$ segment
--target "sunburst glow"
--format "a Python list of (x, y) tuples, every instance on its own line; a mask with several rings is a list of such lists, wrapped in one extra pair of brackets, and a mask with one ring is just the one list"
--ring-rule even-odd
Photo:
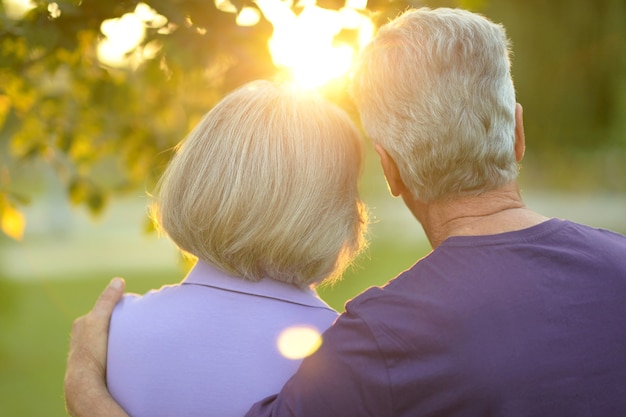
[[(293, 10), (291, 2), (280, 0), (257, 0), (256, 3), (266, 18), (273, 25), (274, 31), (269, 43), (269, 48), (275, 65), (288, 71), (295, 82), (302, 87), (309, 88), (320, 87), (331, 80), (346, 74), (350, 67), (355, 53), (371, 39), (374, 30), (372, 22), (353, 7), (364, 7), (365, 2), (352, 2), (353, 6), (347, 6), (338, 11), (318, 7), (313, 0), (305, 4), (298, 4), (304, 7), (298, 16)], [(335, 38), (344, 29), (357, 31), (358, 35), (356, 44), (335, 42)]]

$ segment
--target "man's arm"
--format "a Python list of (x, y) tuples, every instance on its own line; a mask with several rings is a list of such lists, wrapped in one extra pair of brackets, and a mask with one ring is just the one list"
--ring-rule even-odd
[(73, 417), (129, 417), (124, 411), (114, 400), (110, 395), (106, 386), (106, 359), (109, 323), (114, 307), (123, 295), (125, 284), (121, 278), (115, 278), (104, 290), (89, 313), (75, 320), (73, 324), (65, 378), (65, 397), (67, 412)]

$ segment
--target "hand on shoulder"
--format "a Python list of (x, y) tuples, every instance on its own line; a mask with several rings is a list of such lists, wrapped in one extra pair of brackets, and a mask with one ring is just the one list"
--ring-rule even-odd
[(127, 417), (126, 413), (111, 397), (106, 386), (106, 360), (109, 322), (114, 308), (124, 293), (125, 284), (122, 278), (114, 278), (100, 295), (91, 311), (87, 314), (76, 319), (73, 323), (64, 385), (66, 406), (68, 413), (73, 417), (96, 417), (100, 416), (117, 417)]

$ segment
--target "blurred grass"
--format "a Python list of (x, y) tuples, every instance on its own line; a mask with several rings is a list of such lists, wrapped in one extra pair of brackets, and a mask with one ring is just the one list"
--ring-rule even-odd
[[(15, 282), (2, 280), (2, 293), (11, 297), (12, 307), (6, 310), (0, 318), (2, 329), (0, 333), (0, 415), (8, 417), (49, 417), (64, 416), (63, 389), (63, 377), (70, 330), (74, 318), (88, 311), (99, 293), (109, 279), (109, 275), (98, 274), (98, 277), (83, 277), (73, 280), (53, 281)], [(129, 287), (133, 290), (142, 292), (155, 285), (159, 286), (172, 276), (147, 273), (145, 276), (132, 277)]]
[[(73, 320), (88, 311), (101, 290), (114, 274), (100, 271), (91, 276), (69, 277), (63, 280), (10, 281), (0, 277), (0, 301), (4, 307), (0, 313), (0, 416), (13, 417), (56, 417), (65, 416), (63, 396), (63, 378), (70, 331)], [(360, 259), (357, 266), (348, 271), (343, 280), (330, 287), (321, 288), (319, 292), (330, 305), (341, 311), (345, 301), (369, 286), (382, 284), (402, 270), (411, 266), (414, 261), (428, 252), (426, 242), (407, 245), (403, 239), (402, 244), (374, 243)], [(168, 270), (153, 271), (147, 270), (125, 275), (128, 291), (142, 293), (150, 289), (177, 282), (184, 276), (184, 271), (175, 267)]]

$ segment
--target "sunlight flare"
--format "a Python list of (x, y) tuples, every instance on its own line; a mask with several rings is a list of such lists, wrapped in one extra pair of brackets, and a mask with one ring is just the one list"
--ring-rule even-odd
[(295, 327), (290, 327), (281, 332), (277, 341), (277, 346), (281, 354), (288, 359), (302, 359), (312, 354), (321, 346), (322, 340), (320, 332), (315, 328), (307, 326), (293, 326)]
[[(269, 48), (274, 64), (288, 72), (295, 83), (304, 88), (316, 88), (344, 75), (349, 71), (354, 57), (360, 48), (372, 38), (373, 26), (369, 18), (349, 6), (339, 10), (331, 10), (318, 7), (313, 0), (301, 5), (304, 7), (298, 15), (294, 12), (289, 1), (279, 0), (257, 0), (256, 3), (266, 18), (273, 26), (274, 30), (269, 42)], [(343, 30), (357, 31), (357, 40), (356, 44), (335, 39)], [(367, 3), (357, 2), (358, 8)]]
[(18, 20), (24, 17), (24, 15), (37, 6), (33, 0), (2, 0), (3, 5), (5, 14), (9, 19)]
[[(108, 19), (102, 22), (100, 30), (105, 37), (98, 43), (98, 58), (103, 63), (115, 67), (124, 67), (135, 64), (149, 57), (154, 45), (151, 45), (149, 51), (139, 51), (138, 48), (145, 38), (146, 34), (146, 28), (159, 28), (164, 27), (168, 23), (167, 19), (148, 6), (144, 3), (139, 3), (133, 12), (124, 14), (120, 18)], [(133, 51), (138, 53), (133, 55)]]
[(244, 27), (253, 26), (257, 24), (261, 19), (261, 15), (258, 9), (250, 7), (243, 7), (236, 17), (236, 25)]

